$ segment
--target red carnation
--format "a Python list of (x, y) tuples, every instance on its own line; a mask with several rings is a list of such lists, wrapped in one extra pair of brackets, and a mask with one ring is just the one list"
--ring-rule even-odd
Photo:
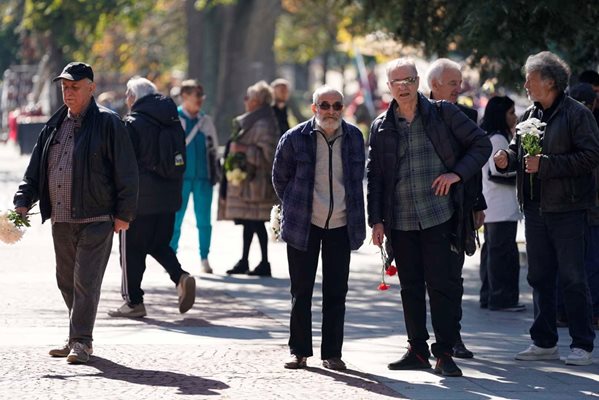
[(397, 268), (392, 264), (386, 268), (386, 275), (390, 276), (394, 276), (397, 272)]
[(385, 282), (381, 282), (378, 287), (378, 290), (383, 291), (388, 290), (390, 287), (390, 285), (387, 285)]

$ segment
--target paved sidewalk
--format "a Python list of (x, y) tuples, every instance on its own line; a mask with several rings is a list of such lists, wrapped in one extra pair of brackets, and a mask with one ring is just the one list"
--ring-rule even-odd
[[(349, 371), (335, 372), (321, 368), (319, 357), (321, 288), (319, 275), (313, 302), (315, 356), (308, 360), (309, 369), (297, 371), (285, 370), (282, 365), (287, 356), (288, 322), (290, 302), (284, 243), (268, 243), (274, 278), (226, 276), (225, 272), (237, 261), (241, 251), (241, 228), (227, 221), (214, 224), (211, 260), (215, 275), (200, 274), (195, 223), (191, 211), (184, 222), (180, 256), (183, 266), (197, 278), (197, 303), (187, 314), (177, 313), (176, 290), (163, 269), (150, 258), (144, 280), (145, 300), (148, 316), (142, 319), (112, 319), (105, 313), (121, 304), (117, 240), (107, 269), (94, 335), (94, 353), (88, 365), (74, 366), (47, 356), (48, 347), (61, 343), (68, 332), (66, 309), (55, 283), (53, 252), (49, 224), (40, 225), (38, 216), (21, 242), (11, 247), (0, 242), (0, 272), (3, 284), (0, 293), (0, 399), (132, 399), (376, 399), (395, 398), (426, 399), (569, 399), (599, 397), (599, 360), (589, 367), (564, 366), (563, 361), (531, 362), (513, 361), (513, 354), (529, 345), (528, 329), (532, 319), (531, 295), (522, 272), (521, 299), (529, 308), (524, 313), (499, 313), (478, 309), (478, 255), (467, 259), (465, 269), (464, 316), (462, 334), (466, 345), (476, 353), (473, 360), (456, 360), (464, 372), (464, 378), (443, 378), (427, 371), (388, 371), (386, 364), (399, 358), (405, 351), (406, 339), (397, 280), (390, 277), (391, 289), (385, 293), (377, 291), (380, 266), (378, 254), (374, 246), (366, 245), (353, 254), (347, 305), (344, 354)], [(27, 162), (12, 146), (0, 144), (0, 210), (8, 207)], [(560, 329), (560, 353), (567, 354), (569, 342), (567, 330)], [(258, 244), (256, 239), (250, 257), (252, 266), (259, 262)]]

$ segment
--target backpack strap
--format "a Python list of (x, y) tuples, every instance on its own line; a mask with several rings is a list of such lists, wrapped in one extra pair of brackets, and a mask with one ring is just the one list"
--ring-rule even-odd
[(198, 121), (194, 126), (190, 132), (186, 137), (185, 142), (187, 147), (190, 144), (196, 136), (204, 120), (204, 116), (201, 116), (198, 120)]

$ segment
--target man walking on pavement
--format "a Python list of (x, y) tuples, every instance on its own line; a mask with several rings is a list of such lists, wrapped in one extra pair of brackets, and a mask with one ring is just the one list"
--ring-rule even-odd
[(595, 334), (592, 324), (592, 304), (584, 268), (586, 219), (588, 210), (596, 205), (597, 193), (593, 171), (599, 163), (599, 130), (590, 110), (564, 93), (570, 79), (570, 67), (560, 58), (547, 50), (528, 57), (524, 68), (526, 79), (524, 86), (530, 100), (535, 103), (525, 111), (520, 120), (536, 119), (542, 123), (539, 143), (541, 150), (540, 154), (530, 155), (522, 137), (525, 132), (518, 132), (506, 150), (500, 150), (494, 154), (494, 161), (499, 171), (517, 171), (517, 188), (518, 198), (525, 215), (525, 230), (528, 261), (528, 281), (533, 290), (534, 320), (529, 332), (533, 343), (527, 349), (516, 354), (515, 359), (531, 361), (560, 359), (557, 345), (558, 337), (556, 322), (556, 283), (558, 275), (563, 289), (563, 300), (571, 338), (570, 353), (565, 360), (566, 365), (588, 365), (592, 363)]
[(135, 215), (138, 190), (138, 172), (133, 149), (126, 131), (119, 116), (106, 108), (97, 105), (93, 96), (95, 88), (93, 69), (83, 62), (71, 62), (54, 81), (60, 81), (64, 104), (48, 121), (39, 136), (23, 179), (14, 198), (15, 210), (23, 216), (38, 199), (42, 220), (51, 219), (56, 262), (56, 276), (58, 285), (69, 312), (69, 336), (64, 346), (50, 350), (49, 355), (56, 357), (66, 357), (68, 363), (86, 363), (92, 353), (93, 331), (102, 282), (112, 245), (113, 233), (125, 232)]
[[(430, 98), (439, 101), (444, 100), (456, 105), (464, 114), (476, 124), (478, 119), (478, 115), (477, 111), (471, 108), (458, 104), (457, 100), (461, 90), (462, 84), (462, 76), (461, 67), (458, 63), (446, 58), (439, 58), (430, 65), (427, 78), (429, 88), (431, 89)], [(486, 203), (482, 191), (482, 175), (480, 171), (472, 181), (477, 183), (476, 188), (478, 191), (477, 199), (473, 209), (474, 215), (474, 230), (480, 228), (484, 222)], [(465, 347), (460, 333), (458, 333), (458, 337), (453, 348), (453, 356), (459, 358), (473, 358), (474, 354)], [(465, 258), (464, 252), (461, 252), (456, 260), (460, 269), (463, 269)], [(460, 303), (460, 322), (462, 317), (462, 308)], [(463, 278), (461, 278), (462, 286), (462, 296), (463, 294)]]
[(365, 223), (363, 194), (364, 156), (363, 137), (360, 129), (342, 120), (343, 95), (338, 91), (325, 85), (315, 90), (311, 108), (314, 114), (313, 118), (298, 125), (283, 135), (276, 150), (272, 177), (274, 189), (281, 200), (281, 237), (286, 242), (291, 284), (292, 303), (289, 346), (292, 358), (283, 365), (287, 369), (306, 368), (307, 358), (313, 356), (312, 341), (311, 303), (319, 256), (322, 246), (323, 304), (321, 358), (326, 369), (343, 370), (347, 368), (342, 358), (345, 306), (348, 283), (351, 250), (358, 250), (365, 237)]
[(285, 79), (279, 78), (271, 82), (270, 86), (273, 90), (274, 100), (273, 109), (282, 136), (290, 128), (288, 120), (288, 111), (287, 104), (290, 94), (289, 82)]
[(459, 335), (460, 302), (462, 294), (461, 267), (456, 260), (466, 247), (472, 245), (466, 238), (473, 220), (464, 187), (480, 170), (490, 155), (491, 145), (484, 132), (452, 103), (429, 100), (418, 92), (419, 77), (414, 62), (408, 58), (401, 58), (390, 62), (387, 67), (388, 86), (394, 99), (386, 112), (377, 117), (371, 126), (369, 159), (367, 168), (368, 186), (368, 221), (372, 229), (373, 245), (382, 246), (385, 235), (390, 238), (398, 269), (409, 347), (402, 359), (387, 366), (392, 370), (430, 369), (427, 340), (425, 291), (428, 289), (432, 322), (436, 341), (430, 348), (437, 361), (434, 371), (445, 376), (462, 376), (462, 372), (452, 359), (452, 349)]
[[(154, 84), (145, 78), (135, 77), (127, 81), (126, 102), (131, 112), (125, 119), (125, 124), (135, 151), (139, 173), (139, 199), (136, 219), (131, 223), (128, 231), (120, 234), (120, 248), (122, 275), (121, 291), (125, 303), (117, 309), (107, 312), (110, 317), (142, 317), (146, 315), (141, 284), (146, 267), (146, 255), (151, 255), (165, 268), (178, 291), (179, 313), (186, 313), (195, 302), (195, 279), (182, 269), (175, 253), (169, 244), (173, 233), (175, 213), (180, 207), (185, 154), (180, 155), (181, 172), (168, 177), (159, 175), (157, 165), (164, 161), (160, 157), (160, 145), (166, 146), (164, 141), (179, 140), (181, 149), (185, 150), (184, 141), (184, 133), (179, 120), (176, 106), (172, 99), (158, 93)], [(169, 134), (172, 138), (162, 138)]]

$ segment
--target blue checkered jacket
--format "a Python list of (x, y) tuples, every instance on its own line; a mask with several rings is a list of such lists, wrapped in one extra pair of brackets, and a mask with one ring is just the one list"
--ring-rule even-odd
[[(272, 177), (274, 189), (282, 203), (281, 216), (281, 238), (288, 244), (302, 251), (307, 250), (311, 221), (316, 159), (316, 134), (314, 117), (287, 131), (281, 138), (278, 144), (274, 160)], [(363, 181), (365, 166), (365, 153), (363, 136), (360, 130), (355, 126), (342, 121), (342, 128), (343, 132), (342, 151), (343, 172), (345, 188), (347, 220), (347, 226), (351, 250), (357, 250), (363, 242), (366, 234), (363, 187)]]

